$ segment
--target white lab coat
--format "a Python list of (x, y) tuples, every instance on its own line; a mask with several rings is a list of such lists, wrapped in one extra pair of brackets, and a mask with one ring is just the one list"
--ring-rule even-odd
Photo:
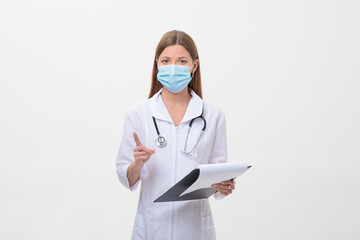
[[(134, 106), (126, 112), (123, 134), (116, 160), (117, 175), (121, 183), (132, 191), (136, 189), (141, 180), (140, 196), (131, 239), (136, 240), (144, 239), (155, 240), (167, 239), (178, 240), (210, 240), (216, 238), (212, 215), (208, 199), (187, 201), (154, 203), (155, 200), (191, 171), (199, 164), (223, 163), (227, 161), (227, 149), (225, 117), (223, 111), (217, 107), (203, 100), (191, 89), (190, 91), (192, 96), (185, 114), (180, 125), (176, 127), (160, 95), (161, 88), (154, 96)], [(140, 179), (130, 188), (126, 174), (128, 166), (134, 161), (134, 149), (136, 145), (133, 136), (134, 130), (138, 135), (141, 143), (148, 148), (154, 148), (155, 152), (145, 164), (140, 174)], [(184, 147), (190, 121), (201, 114), (203, 108), (203, 115), (206, 120), (206, 128), (201, 137), (199, 143), (192, 156), (188, 156), (181, 151)], [(203, 126), (203, 120), (197, 119), (193, 123), (188, 140), (188, 150), (192, 149), (196, 142)], [(156, 146), (155, 141), (157, 134), (153, 121), (152, 116), (156, 118), (157, 124), (161, 135), (167, 139), (167, 145), (162, 148)], [(218, 192), (213, 196), (217, 199), (225, 197)]]

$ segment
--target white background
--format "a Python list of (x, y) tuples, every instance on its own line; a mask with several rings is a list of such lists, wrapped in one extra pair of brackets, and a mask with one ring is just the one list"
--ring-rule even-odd
[(219, 201), (211, 200), (218, 239), (287, 239), (360, 239), (360, 151), (360, 94), (360, 32), (360, 1), (281, 0), (245, 1), (94, 1), (76, 0), (48, 1), (0, 0), (0, 239), (55, 240), (73, 239), (100, 240), (130, 239), (139, 192), (132, 193), (122, 186), (116, 176), (115, 159), (120, 142), (126, 109), (148, 97), (152, 66), (156, 46), (164, 32), (176, 29), (187, 32), (197, 44), (200, 59), (204, 98), (223, 109), (226, 115), (227, 125), (229, 162), (247, 162), (254, 167), (237, 180), (237, 189), (231, 196)]

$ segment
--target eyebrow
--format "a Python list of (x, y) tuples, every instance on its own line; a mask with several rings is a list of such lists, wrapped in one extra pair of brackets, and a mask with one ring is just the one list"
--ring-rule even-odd
[[(188, 59), (188, 57), (182, 56), (181, 57), (177, 57), (179, 58), (177, 59), (184, 58)], [(163, 56), (162, 58), (161, 56), (161, 60), (163, 58), (171, 58), (167, 56)]]

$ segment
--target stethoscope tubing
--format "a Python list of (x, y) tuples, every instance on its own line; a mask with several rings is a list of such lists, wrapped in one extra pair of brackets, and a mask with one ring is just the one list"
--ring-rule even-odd
[[(194, 150), (198, 144), (200, 139), (203, 132), (206, 128), (206, 121), (204, 117), (203, 116), (203, 110), (201, 114), (201, 115), (198, 116), (192, 119), (191, 120), (189, 123), (189, 127), (185, 142), (184, 150), (181, 151), (185, 153), (185, 154), (190, 155)], [(203, 121), (204, 125), (201, 132), (199, 137), (194, 147), (191, 151), (187, 152), (186, 150), (188, 138), (193, 122), (200, 117)], [(158, 136), (157, 137), (155, 140), (156, 145), (159, 147), (163, 147), (165, 146), (167, 142), (165, 138), (161, 135), (158, 127), (157, 122), (154, 116), (152, 116), (154, 125)]]

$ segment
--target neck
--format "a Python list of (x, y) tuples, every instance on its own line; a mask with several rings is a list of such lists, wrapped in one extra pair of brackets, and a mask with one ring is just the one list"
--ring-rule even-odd
[(191, 98), (192, 97), (190, 93), (189, 92), (188, 87), (187, 85), (184, 89), (177, 93), (173, 93), (168, 90), (164, 87), (161, 93), (162, 98), (164, 102), (165, 103), (170, 106), (179, 105), (183, 105), (183, 104), (187, 105)]

